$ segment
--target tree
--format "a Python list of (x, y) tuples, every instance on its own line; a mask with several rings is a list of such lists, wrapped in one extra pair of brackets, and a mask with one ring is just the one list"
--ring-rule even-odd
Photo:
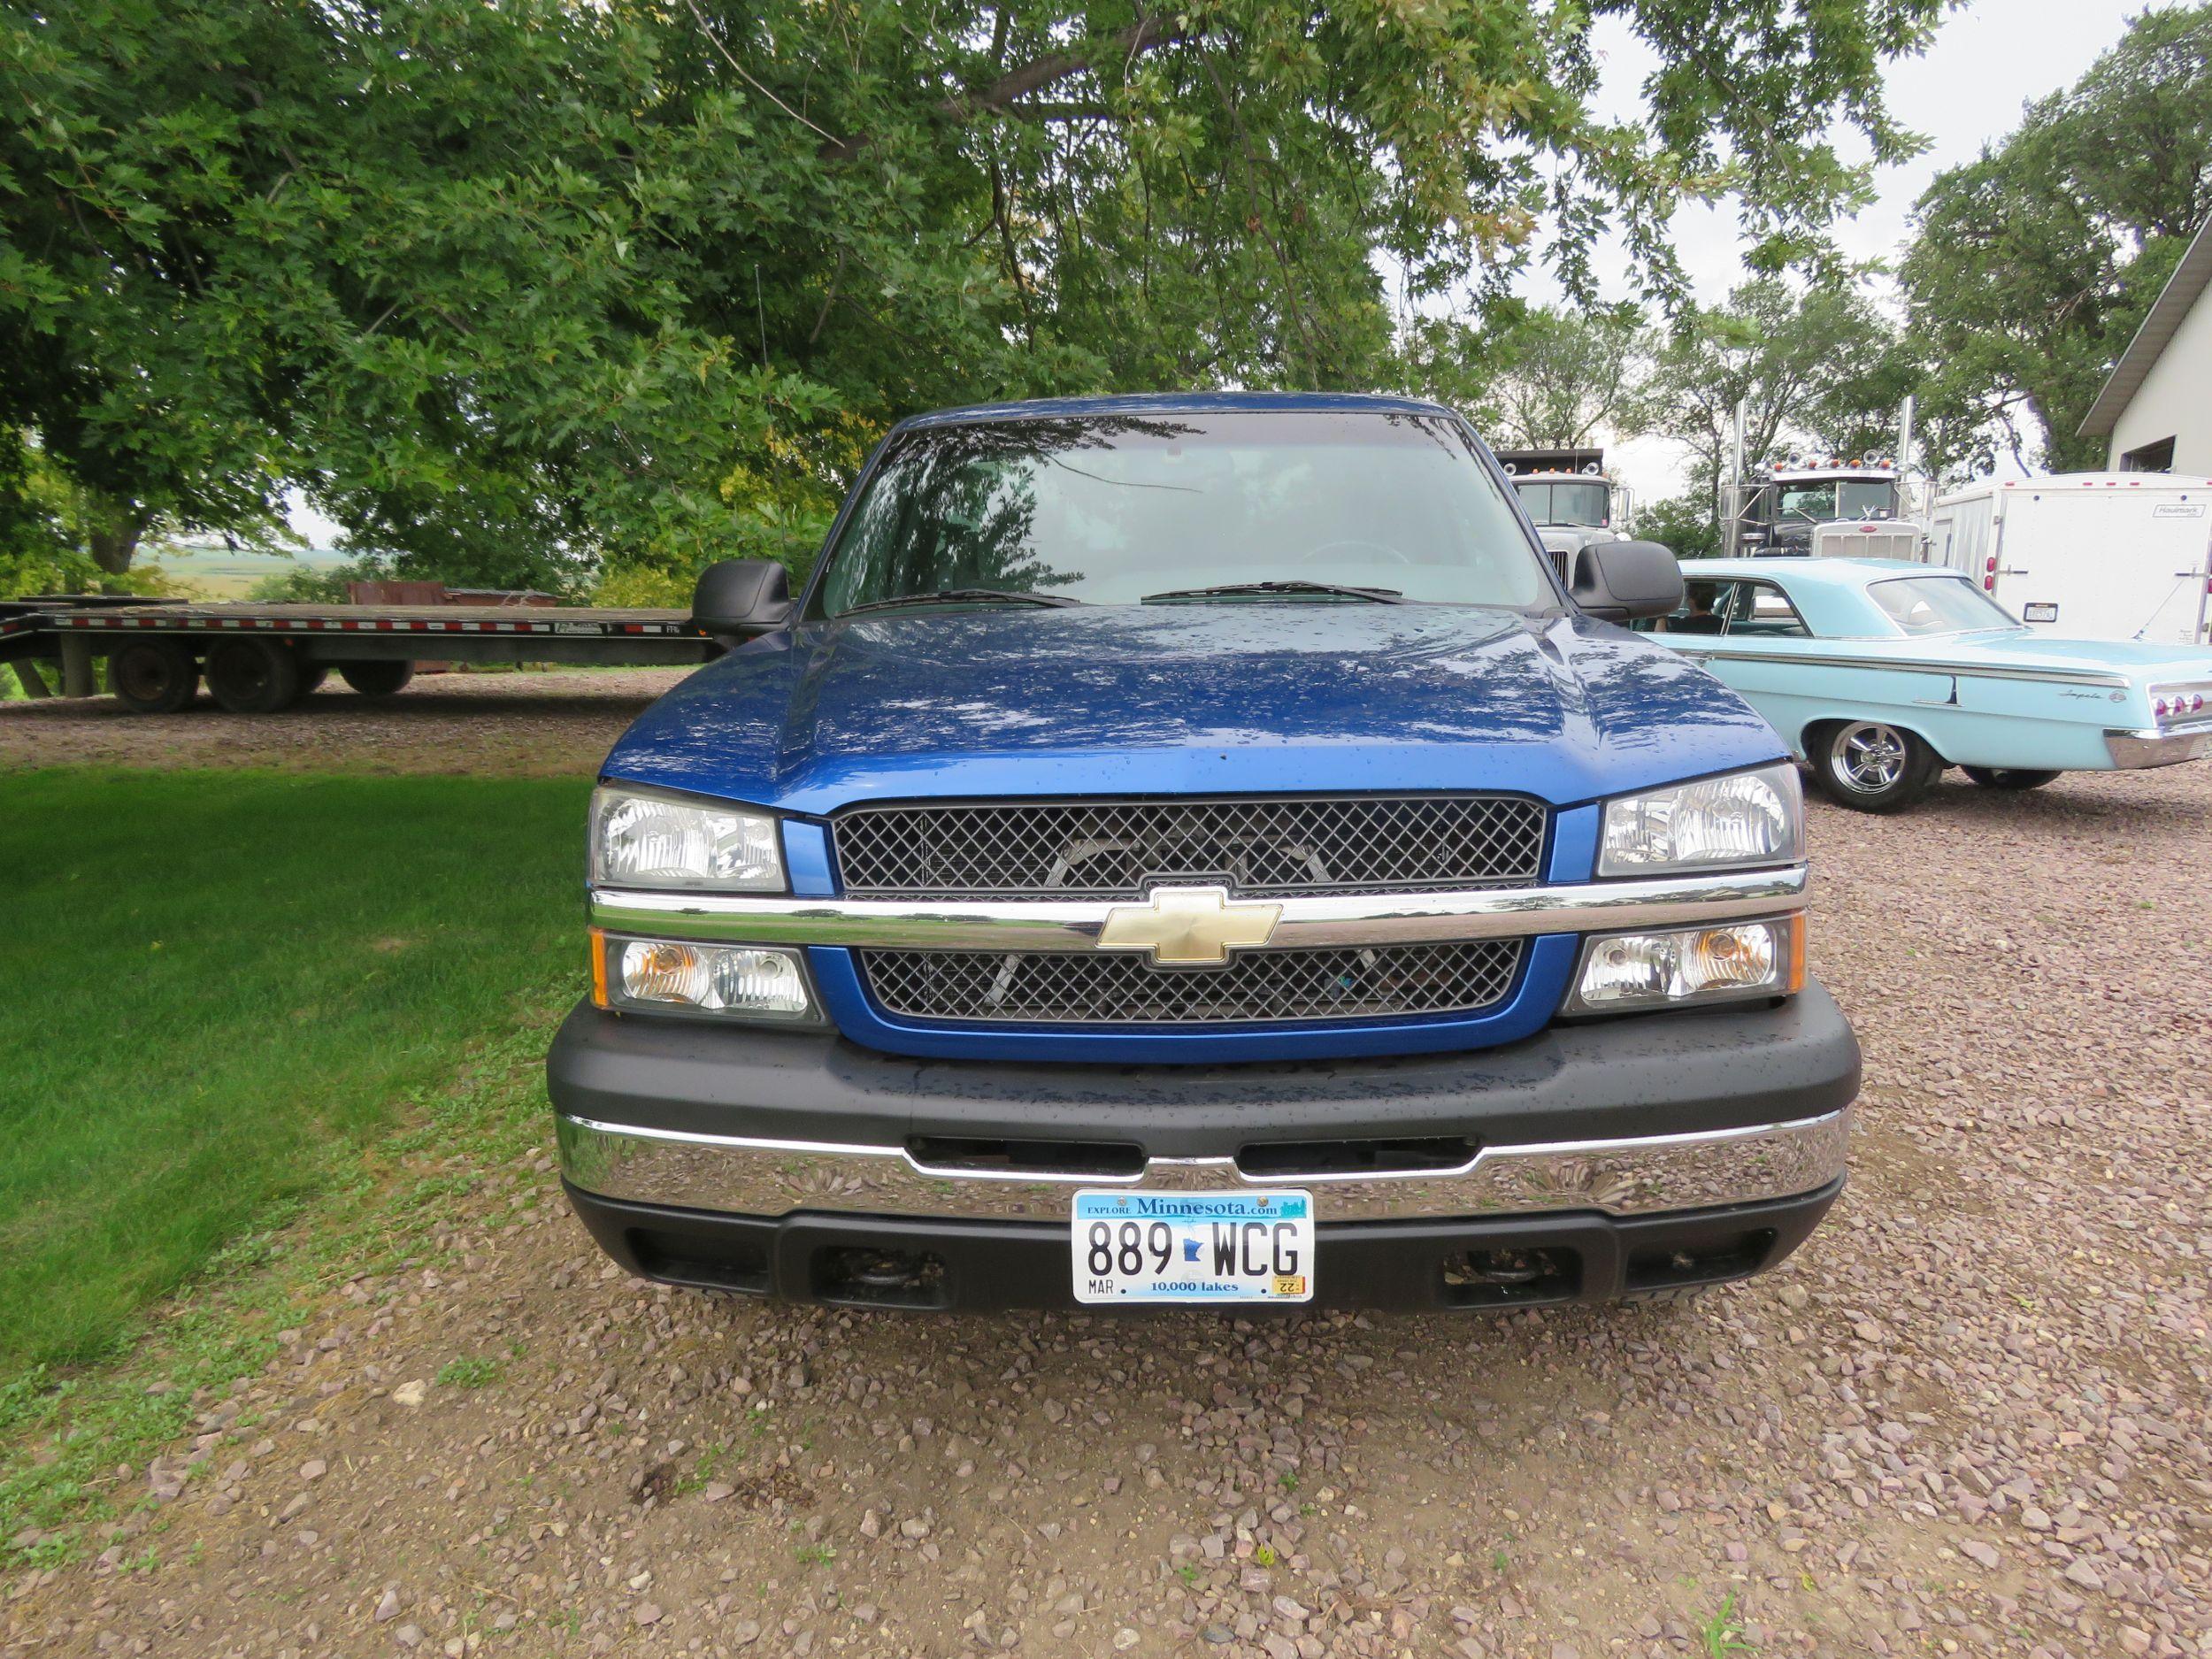
[(1711, 506), (1709, 489), (1693, 477), (1690, 488), (1683, 494), (1655, 502), (1637, 511), (1632, 526), (1637, 537), (1655, 541), (1669, 548), (1681, 560), (1718, 557), (1721, 549), (1720, 531)]
[(1932, 455), (1956, 465), (2001, 442), (2024, 460), (2032, 449), (2057, 469), (2099, 465), (2102, 446), (2075, 431), (2194, 230), (2212, 213), (2212, 5), (2145, 12), (2070, 89), (2029, 104), (2020, 127), (1970, 163), (1940, 174), (1918, 203), (1918, 230), (1901, 272), (1921, 354), (1935, 366), (1925, 400)]
[(1724, 307), (1686, 309), (1657, 356), (1647, 387), (1651, 426), (1687, 444), (1716, 524), (1732, 440), (1734, 411), (1744, 403), (1746, 465), (1771, 462), (1792, 442), (1812, 443), (1824, 450), (1854, 453), (1888, 447), (1898, 403), (1918, 371), (1893, 329), (1866, 298), (1854, 290), (1822, 286), (1805, 289), (1770, 277), (1754, 280), (1732, 292)]
[[(1359, 387), (1384, 378), (1393, 345), (1378, 261), (1396, 264), (1417, 296), (1464, 289), (1492, 300), (1536, 257), (1586, 293), (1592, 245), (1617, 229), (1647, 291), (1679, 291), (1666, 228), (1678, 200), (1733, 196), (1763, 261), (1821, 260), (1825, 223), (1865, 188), (1828, 143), (1832, 122), (1855, 127), (1875, 162), (1910, 150), (1880, 105), (1880, 63), (1925, 42), (1942, 0), (1606, 0), (1555, 12), (1456, 0), (1429, 6), (1230, 0), (1156, 13), (1131, 0), (895, 7), (825, 0), (397, 0), (371, 8), (277, 0), (0, 1), (0, 414), (108, 506), (117, 561), (153, 523), (217, 530), (264, 521), (295, 485), (388, 564), (472, 580), (575, 588), (608, 562), (677, 572), (735, 552), (803, 559), (855, 465), (891, 419), (928, 403), (1176, 383)], [(1648, 125), (1593, 118), (1592, 26), (1621, 16), (1657, 50)]]
[(1425, 320), (1408, 332), (1409, 379), (1425, 392), (1471, 412), (1492, 443), (1523, 448), (1575, 448), (1592, 442), (1600, 433), (1619, 437), (1635, 434), (1644, 422), (1643, 382), (1649, 370), (1649, 342), (1639, 311), (1632, 306), (1596, 307), (1585, 311), (1517, 306), (1500, 309), (1499, 326), (1486, 334), (1455, 320)]

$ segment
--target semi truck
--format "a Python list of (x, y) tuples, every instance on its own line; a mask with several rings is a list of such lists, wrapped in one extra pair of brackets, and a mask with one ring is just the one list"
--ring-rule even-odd
[(1795, 450), (1755, 465), (1747, 452), (1747, 403), (1736, 407), (1723, 479), (1723, 557), (1816, 557), (1906, 559), (1919, 558), (1926, 530), (1920, 513), (1929, 494), (1924, 480), (1916, 486), (1913, 466), (1915, 400), (1908, 396), (1900, 407), (1895, 456), (1808, 455)]
[(1924, 551), (1927, 561), (1963, 572), (2024, 623), (2066, 637), (2142, 641), (2167, 644), (2212, 644), (2212, 478), (2139, 472), (2058, 475), (2035, 479), (1978, 481), (1938, 497)]
[(1751, 472), (1740, 495), (1736, 535), (1739, 557), (1790, 556), (1917, 558), (1925, 531), (1913, 517), (1906, 499), (1906, 481), (1893, 460), (1832, 457), (1793, 459)]
[(1685, 584), (1666, 548), (1607, 536), (1555, 566), (1473, 428), (1448, 409), (1407, 398), (1217, 393), (1057, 401), (946, 411), (902, 422), (866, 462), (801, 592), (777, 565), (733, 560), (702, 573), (690, 621), (727, 650), (645, 710), (605, 758), (585, 830), (588, 982), (546, 1062), (564, 1181), (575, 1212), (614, 1261), (648, 1279), (888, 1310), (1040, 1306), (1508, 1310), (1578, 1301), (1678, 1297), (1772, 1267), (1803, 1242), (1840, 1192), (1860, 1054), (1836, 1002), (1805, 972), (1808, 868), (1798, 772), (1773, 729), (1705, 671), (1619, 624), (1673, 611)]

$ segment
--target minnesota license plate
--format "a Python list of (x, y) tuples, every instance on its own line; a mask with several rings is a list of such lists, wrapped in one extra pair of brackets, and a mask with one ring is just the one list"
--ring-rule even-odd
[(1190, 1193), (1085, 1189), (1074, 1194), (1071, 1224), (1071, 1263), (1075, 1298), (1084, 1303), (1306, 1302), (1313, 1295), (1315, 1242), (1312, 1196), (1302, 1189)]

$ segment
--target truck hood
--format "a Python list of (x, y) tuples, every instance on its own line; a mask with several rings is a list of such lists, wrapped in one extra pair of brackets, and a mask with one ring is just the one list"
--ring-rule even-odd
[(1262, 603), (1164, 606), (906, 611), (803, 626), (754, 641), (695, 674), (649, 708), (613, 749), (603, 776), (817, 815), (863, 800), (1110, 794), (1246, 794), (1494, 789), (1526, 793), (1562, 805), (1781, 757), (1784, 746), (1749, 708), (1694, 664), (1624, 630), (1577, 616), (1537, 619), (1475, 607)]

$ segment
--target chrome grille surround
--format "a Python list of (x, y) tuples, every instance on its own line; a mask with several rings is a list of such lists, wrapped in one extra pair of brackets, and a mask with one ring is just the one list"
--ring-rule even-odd
[(1140, 956), (1121, 954), (861, 949), (855, 956), (871, 998), (891, 1015), (923, 1019), (1132, 1027), (1317, 1020), (1338, 1021), (1470, 1013), (1494, 1007), (1511, 990), (1525, 951), (1518, 938), (1387, 947), (1251, 950), (1235, 953), (1223, 967), (1156, 968)]
[(1454, 888), (1535, 882), (1540, 876), (1548, 812), (1540, 803), (1511, 795), (1455, 795), (1017, 802), (872, 805), (846, 809), (832, 819), (843, 893), (849, 897), (1140, 897), (1156, 882), (1224, 881), (1243, 898)]
[[(1269, 949), (1395, 946), (1567, 933), (1683, 926), (1790, 913), (1805, 908), (1808, 867), (1800, 864), (1766, 869), (1411, 894), (1285, 896)], [(589, 894), (590, 923), (609, 931), (640, 936), (748, 943), (914, 949), (1093, 952), (1117, 904), (1110, 900), (1050, 898), (1012, 900), (895, 900), (600, 888)]]

